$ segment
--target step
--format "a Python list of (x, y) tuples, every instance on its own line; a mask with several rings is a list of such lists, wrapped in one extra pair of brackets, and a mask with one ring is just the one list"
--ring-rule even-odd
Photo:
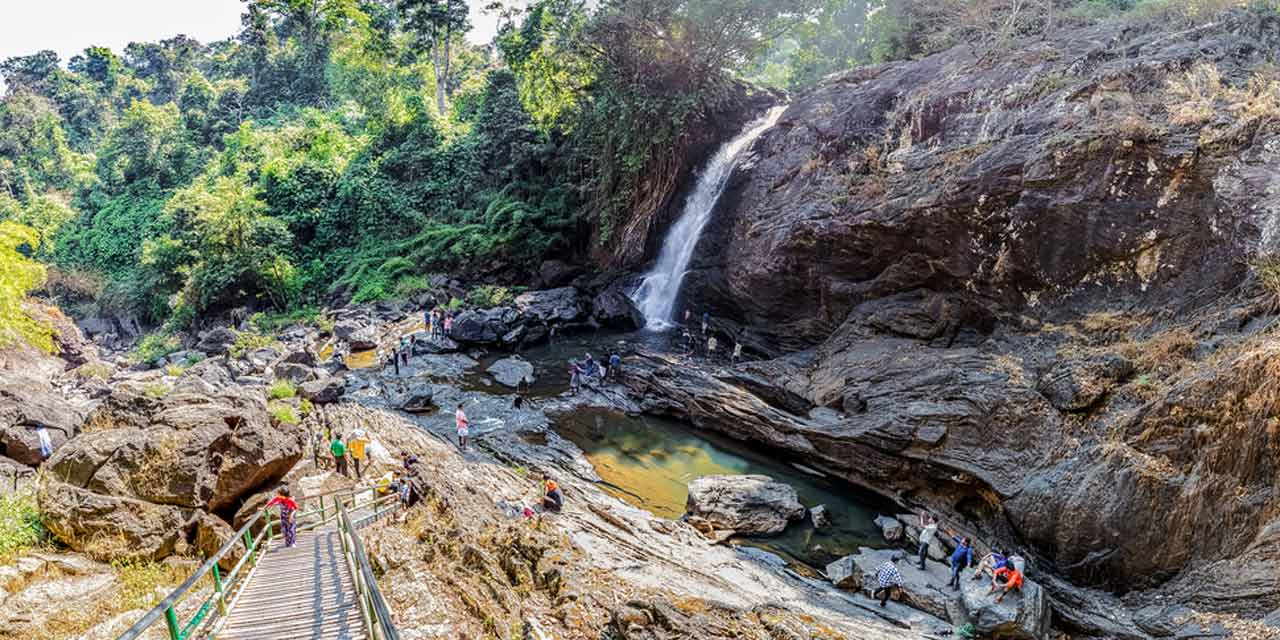
[(364, 634), (363, 620), (360, 609), (354, 605), (343, 610), (326, 612), (321, 616), (317, 617), (313, 615), (289, 618), (269, 618), (228, 623), (216, 636), (221, 640), (229, 640), (248, 637), (279, 638), (291, 634), (317, 634), (330, 631), (356, 633)]

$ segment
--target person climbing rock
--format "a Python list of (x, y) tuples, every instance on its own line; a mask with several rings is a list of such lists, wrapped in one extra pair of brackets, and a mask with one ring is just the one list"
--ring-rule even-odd
[(919, 560), (918, 565), (920, 569), (924, 570), (930, 546), (936, 534), (938, 527), (937, 518), (930, 514), (926, 513), (921, 516), (922, 529), (919, 538), (919, 543), (918, 552)]
[(876, 573), (878, 588), (872, 593), (872, 597), (880, 600), (879, 605), (883, 608), (891, 597), (896, 597), (903, 584), (903, 578), (895, 565), (902, 557), (895, 553), (890, 560), (883, 563), (877, 568)]
[(557, 484), (554, 480), (547, 478), (544, 485), (544, 496), (542, 502), (543, 507), (548, 511), (559, 513), (563, 506), (563, 495)]
[(993, 549), (992, 553), (988, 554), (981, 559), (975, 569), (974, 575), (972, 579), (976, 581), (982, 579), (985, 570), (991, 571), (994, 578), (994, 573), (1008, 565), (1008, 559), (1001, 549)]
[(459, 402), (455, 414), (455, 420), (460, 449), (463, 451), (468, 451), (469, 425), (469, 419), (465, 413), (463, 404)]
[(335, 467), (336, 471), (345, 477), (349, 477), (346, 458), (346, 448), (340, 434), (334, 434), (330, 447), (330, 451), (334, 459)]
[(357, 429), (351, 435), (348, 440), (348, 446), (357, 479), (362, 481), (362, 466), (366, 457), (366, 446), (369, 442), (369, 438), (362, 429)]
[(1021, 592), (1023, 581), (1023, 577), (1020, 571), (1011, 563), (1010, 563), (994, 572), (992, 581), (992, 585), (987, 594), (994, 593), (999, 590), (1000, 592), (995, 601), (999, 604), (1005, 596), (1012, 590), (1016, 589)]
[(284, 539), (286, 548), (293, 548), (296, 543), (296, 513), (299, 505), (290, 497), (290, 489), (286, 486), (280, 486), (277, 494), (264, 506), (268, 508), (279, 505), (280, 513), (280, 524)]
[(960, 580), (961, 570), (973, 564), (973, 552), (972, 543), (969, 538), (956, 535), (954, 531), (948, 530), (948, 534), (951, 535), (956, 546), (950, 558), (951, 576), (949, 584), (954, 590), (960, 589)]

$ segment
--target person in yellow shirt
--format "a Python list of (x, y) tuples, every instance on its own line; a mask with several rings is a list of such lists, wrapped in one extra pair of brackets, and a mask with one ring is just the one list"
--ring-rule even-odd
[(370, 441), (367, 435), (361, 429), (353, 434), (348, 440), (348, 452), (353, 462), (355, 472), (358, 480), (362, 480), (362, 465), (366, 458), (366, 446)]

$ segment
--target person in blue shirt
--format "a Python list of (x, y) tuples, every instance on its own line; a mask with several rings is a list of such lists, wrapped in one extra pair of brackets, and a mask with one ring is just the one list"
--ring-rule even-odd
[(616, 351), (609, 358), (608, 374), (611, 379), (616, 380), (621, 376), (621, 370), (622, 360), (620, 356)]
[(983, 576), (984, 571), (989, 569), (992, 574), (1008, 565), (1009, 561), (1005, 553), (1000, 549), (993, 549), (992, 553), (985, 555), (979, 562), (974, 573), (973, 580), (980, 580)]
[(973, 564), (973, 550), (972, 543), (969, 538), (956, 535), (954, 531), (948, 529), (948, 534), (951, 535), (956, 546), (955, 550), (950, 557), (951, 577), (949, 584), (954, 590), (960, 589), (960, 574), (963, 569)]

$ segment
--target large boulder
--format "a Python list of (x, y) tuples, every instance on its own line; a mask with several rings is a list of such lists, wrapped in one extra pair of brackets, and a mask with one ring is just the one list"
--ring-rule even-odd
[(538, 272), (541, 286), (549, 288), (561, 287), (568, 284), (583, 273), (583, 269), (560, 260), (546, 260), (541, 263)]
[(903, 524), (895, 518), (890, 516), (880, 515), (873, 522), (880, 530), (886, 541), (894, 542), (900, 540), (903, 536)]
[[(989, 594), (990, 581), (986, 579), (976, 581), (966, 578), (962, 580), (961, 594), (966, 619), (962, 622), (971, 622), (982, 637), (1007, 638), (1011, 640), (1043, 640), (1049, 637), (1049, 628), (1051, 620), (1051, 609), (1045, 592), (1037, 583), (1024, 576), (1024, 583), (1020, 593), (1015, 591), (1004, 597), (1000, 603), (995, 602), (996, 594)], [(963, 621), (951, 620), (958, 624)]]
[(515, 297), (515, 307), (525, 318), (535, 320), (544, 324), (572, 322), (581, 318), (585, 312), (582, 299), (574, 287), (563, 287), (555, 289), (527, 292)]
[(299, 391), (303, 398), (318, 404), (336, 403), (345, 393), (345, 378), (338, 376), (329, 376), (321, 379), (305, 382), (299, 387)]
[[(40, 487), (41, 510), (52, 533), (72, 548), (105, 557), (118, 552), (134, 557), (161, 558), (173, 551), (173, 542), (183, 535), (192, 513), (218, 511), (235, 505), (252, 490), (281, 478), (303, 456), (304, 438), (299, 430), (271, 426), (262, 392), (235, 385), (216, 387), (200, 375), (182, 379), (164, 398), (143, 403), (129, 386), (118, 387), (100, 411), (94, 430), (68, 442), (47, 463)], [(128, 544), (123, 552), (115, 547), (121, 536)]]
[(227, 327), (219, 327), (199, 334), (199, 340), (195, 346), (196, 349), (207, 354), (214, 355), (221, 355), (226, 353), (229, 349), (237, 340), (237, 333), (233, 330)]
[(527, 379), (532, 382), (534, 374), (534, 368), (532, 364), (525, 360), (515, 357), (498, 359), (486, 370), (496, 381), (505, 386), (515, 388), (521, 380)]
[(337, 338), (346, 342), (352, 351), (360, 351), (378, 348), (378, 332), (376, 327), (368, 318), (362, 317), (340, 320), (334, 326), (334, 334)]
[[(203, 558), (209, 558), (216, 554), (225, 544), (236, 536), (236, 532), (227, 522), (216, 516), (205, 512), (197, 512), (194, 527), (194, 545)], [(245, 548), (243, 542), (237, 541), (219, 561), (220, 568), (224, 571), (231, 570), (244, 554)]]
[(513, 308), (499, 307), (480, 311), (467, 311), (460, 314), (456, 317), (448, 337), (457, 342), (465, 344), (496, 344), (511, 331), (518, 318), (518, 314)]
[(644, 325), (644, 318), (629, 297), (620, 288), (609, 288), (596, 295), (592, 302), (592, 317), (595, 322), (602, 326), (620, 330), (631, 330)]
[(388, 403), (391, 407), (412, 413), (423, 413), (433, 411), (437, 408), (434, 402), (434, 390), (432, 384), (426, 380), (413, 379), (406, 381), (394, 380), (388, 383), (386, 390)]
[(689, 484), (686, 510), (689, 515), (703, 518), (719, 529), (729, 530), (745, 535), (775, 535), (782, 532), (790, 521), (802, 519), (806, 510), (799, 502), (796, 490), (790, 486), (763, 475), (745, 475), (727, 476), (702, 476)]
[(316, 371), (312, 368), (305, 365), (287, 362), (281, 362), (274, 367), (273, 372), (277, 379), (287, 380), (296, 385), (314, 380), (318, 377)]

